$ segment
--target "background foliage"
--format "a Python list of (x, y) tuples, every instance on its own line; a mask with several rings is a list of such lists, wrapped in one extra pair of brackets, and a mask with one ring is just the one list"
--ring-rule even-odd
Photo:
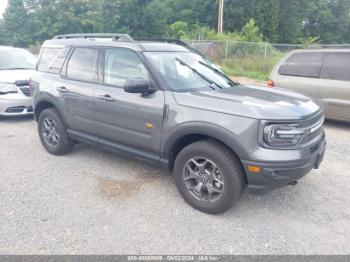
[(350, 0), (225, 0), (224, 28), (226, 33), (220, 37), (216, 35), (215, 30), (217, 15), (217, 0), (56, 0), (9, 0), (9, 5), (0, 22), (0, 44), (5, 44), (25, 47), (37, 44), (57, 34), (99, 32), (115, 32), (128, 33), (135, 37), (145, 38), (172, 37), (188, 39), (236, 40), (260, 42), (298, 43), (317, 38), (319, 43), (325, 44), (342, 43), (350, 43)]

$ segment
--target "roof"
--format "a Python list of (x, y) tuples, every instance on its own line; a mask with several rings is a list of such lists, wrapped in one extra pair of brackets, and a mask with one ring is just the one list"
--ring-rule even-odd
[(290, 52), (295, 53), (302, 53), (319, 52), (350, 52), (350, 48), (346, 49), (347, 48), (310, 48), (306, 49), (297, 49)]
[(18, 47), (8, 46), (0, 46), (0, 50), (10, 51), (13, 50), (11, 51), (16, 50), (24, 50), (29, 52), (27, 49)]
[(177, 44), (167, 43), (156, 41), (137, 41), (133, 40), (130, 36), (123, 34), (78, 34), (74, 35), (65, 35), (57, 36), (50, 40), (44, 41), (43, 47), (53, 47), (76, 46), (89, 46), (112, 47), (119, 47), (128, 48), (137, 51), (155, 52), (159, 51), (166, 52), (187, 52), (190, 50), (186, 46)]
[(11, 46), (0, 46), (0, 49), (15, 49), (15, 47)]

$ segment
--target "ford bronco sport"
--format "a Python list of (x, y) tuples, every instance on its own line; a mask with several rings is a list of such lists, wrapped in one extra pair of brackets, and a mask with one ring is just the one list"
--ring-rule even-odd
[(199, 54), (184, 44), (146, 41), (134, 41), (129, 35), (113, 34), (90, 34), (86, 35), (65, 35), (57, 36), (43, 44), (37, 68), (37, 72), (30, 83), (34, 93), (34, 112), (41, 141), (48, 152), (55, 155), (64, 155), (71, 151), (76, 142), (84, 142), (131, 156), (173, 171), (177, 187), (182, 197), (195, 208), (208, 213), (221, 213), (238, 201), (246, 186), (251, 193), (261, 194), (295, 182), (314, 168), (318, 168), (322, 161), (326, 145), (323, 123), (324, 119), (323, 108), (319, 102), (300, 94), (284, 90), (241, 85), (233, 81)]

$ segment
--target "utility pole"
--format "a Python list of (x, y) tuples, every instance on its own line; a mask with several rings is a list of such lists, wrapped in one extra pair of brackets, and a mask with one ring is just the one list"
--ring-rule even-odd
[(218, 17), (218, 25), (217, 32), (220, 36), (223, 32), (223, 24), (224, 8), (224, 0), (219, 0)]

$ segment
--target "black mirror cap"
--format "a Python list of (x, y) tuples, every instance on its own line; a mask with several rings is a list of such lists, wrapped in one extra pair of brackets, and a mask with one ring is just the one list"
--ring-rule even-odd
[(130, 93), (135, 93), (146, 94), (151, 93), (155, 91), (155, 89), (150, 87), (149, 81), (145, 79), (140, 77), (135, 77), (137, 78), (132, 78), (127, 80), (124, 85), (124, 88), (125, 92)]

